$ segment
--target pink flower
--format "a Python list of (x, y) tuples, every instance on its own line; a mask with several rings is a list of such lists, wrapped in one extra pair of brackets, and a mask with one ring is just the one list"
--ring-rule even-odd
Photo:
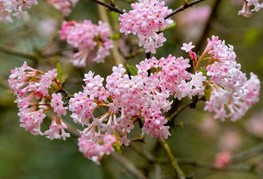
[[(163, 139), (167, 139), (170, 134), (169, 130), (169, 126), (165, 126), (165, 125), (167, 122), (167, 121), (161, 113), (154, 113), (156, 114), (152, 114), (148, 117), (149, 116), (145, 116), (145, 120), (144, 125), (142, 129), (148, 134), (149, 134), (154, 137), (157, 138)], [(152, 113), (151, 111), (150, 113)]]
[(180, 48), (186, 52), (188, 52), (192, 51), (192, 49), (196, 46), (192, 45), (192, 42), (188, 42), (190, 43), (183, 43), (183, 46)]
[(116, 141), (116, 137), (114, 135), (106, 134), (103, 136), (97, 136), (99, 135), (95, 133), (94, 136), (92, 136), (84, 131), (78, 139), (78, 143), (79, 149), (84, 155), (86, 157), (99, 164), (99, 161), (105, 154), (108, 155), (112, 152), (114, 151), (113, 145)]
[(85, 125), (89, 124), (89, 120), (94, 117), (93, 113), (97, 105), (94, 101), (94, 99), (88, 97), (87, 94), (83, 93), (84, 92), (74, 93), (74, 97), (69, 100), (69, 109), (72, 113), (72, 115), (71, 116), (75, 123)]
[(53, 93), (52, 96), (51, 103), (51, 107), (53, 107), (53, 111), (59, 116), (57, 117), (61, 117), (61, 116), (66, 114), (67, 107), (64, 107), (63, 104), (62, 97), (61, 93), (56, 93), (58, 94)]
[(25, 130), (30, 132), (31, 134), (36, 135), (42, 135), (42, 133), (40, 127), (43, 120), (46, 116), (43, 110), (31, 111), (25, 108), (21, 108), (19, 113), (18, 114), (19, 118), (20, 116), (20, 122), (21, 122), (20, 126), (24, 128), (25, 128)]
[(55, 139), (61, 139), (66, 140), (67, 137), (70, 137), (70, 134), (66, 132), (65, 133), (65, 129), (67, 129), (67, 125), (60, 119), (62, 118), (56, 118), (54, 115), (52, 119), (52, 124), (50, 125), (49, 130), (45, 131), (44, 134), (48, 138), (52, 140)]

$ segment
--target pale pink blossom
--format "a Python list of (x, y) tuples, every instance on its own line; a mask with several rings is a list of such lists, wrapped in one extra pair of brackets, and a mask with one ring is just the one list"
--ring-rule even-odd
[(60, 119), (62, 118), (57, 118), (54, 116), (53, 115), (51, 126), (50, 124), (49, 130), (45, 131), (44, 134), (48, 138), (52, 140), (55, 139), (61, 139), (66, 140), (67, 137), (71, 137), (69, 136), (71, 135), (64, 130), (67, 129), (67, 125)]
[(192, 45), (192, 42), (188, 42), (190, 43), (183, 43), (183, 46), (180, 48), (186, 52), (188, 52), (192, 51), (192, 49), (196, 46)]
[(60, 117), (63, 115), (65, 115), (67, 110), (67, 107), (64, 107), (63, 104), (62, 97), (61, 93), (56, 93), (58, 94), (53, 93), (52, 96), (51, 103), (51, 107), (53, 107), (53, 111)]
[(116, 137), (114, 135), (106, 134), (103, 136), (101, 136), (97, 133), (92, 134), (85, 131), (84, 131), (78, 139), (78, 143), (79, 149), (84, 155), (86, 157), (90, 159), (98, 164), (100, 160), (105, 154), (108, 155), (114, 151), (113, 145), (116, 141)]
[(73, 21), (63, 22), (60, 32), (60, 39), (68, 41), (66, 42), (78, 50), (77, 52), (73, 53), (71, 62), (72, 61), (73, 65), (80, 67), (86, 67), (87, 61), (91, 62), (102, 63), (106, 57), (110, 55), (109, 51), (113, 46), (112, 41), (109, 37), (110, 30), (108, 24), (99, 21), (98, 25), (93, 24), (90, 20), (84, 20), (83, 22), (79, 22)]
[(42, 135), (41, 129), (41, 124), (46, 116), (44, 113), (44, 111), (40, 109), (40, 110), (31, 111), (30, 109), (22, 108), (21, 108), (19, 113), (18, 114), (19, 118), (20, 116), (20, 122), (21, 122), (20, 126), (24, 128), (25, 128), (25, 130), (30, 132), (31, 134), (36, 135)]

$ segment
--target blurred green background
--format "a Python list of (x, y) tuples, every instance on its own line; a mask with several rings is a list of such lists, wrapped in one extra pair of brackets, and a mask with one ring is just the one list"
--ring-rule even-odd
[[(70, 79), (79, 79), (85, 73), (91, 70), (103, 76), (110, 74), (112, 62), (108, 57), (106, 64), (91, 64), (87, 68), (80, 70), (73, 68), (67, 59), (56, 56), (36, 62), (27, 59), (4, 53), (0, 49), (0, 178), (7, 179), (19, 178), (24, 179), (69, 178), (97, 179), (106, 178), (135, 178), (112, 156), (105, 157), (100, 166), (87, 159), (79, 152), (76, 138), (71, 138), (66, 141), (50, 140), (40, 136), (34, 136), (24, 131), (24, 129), (19, 127), (18, 109), (13, 102), (15, 100), (8, 86), (7, 80), (11, 69), (20, 66), (25, 60), (31, 65), (44, 70), (54, 68), (57, 62), (61, 63), (66, 76)], [(189, 14), (194, 13), (196, 6), (190, 8), (184, 13), (175, 15), (176, 28), (166, 31), (165, 35), (168, 40), (163, 46), (157, 50), (157, 57), (166, 56), (170, 54), (177, 56), (184, 55), (180, 49), (181, 43), (192, 41), (196, 44), (200, 44), (201, 50), (205, 46), (206, 38), (217, 34), (221, 39), (225, 39), (226, 43), (234, 46), (238, 61), (242, 66), (242, 71), (248, 74), (253, 71), (263, 81), (263, 11), (256, 12), (252, 18), (246, 18), (236, 15), (243, 5), (237, 0), (231, 1), (220, 1), (214, 16), (212, 17), (207, 29), (207, 33), (202, 37), (206, 24), (206, 17), (199, 14), (196, 19), (188, 22), (186, 19)], [(239, 139), (239, 143), (234, 152), (238, 153), (261, 143), (263, 136), (254, 135), (245, 126), (252, 116), (262, 111), (262, 99), (246, 114), (243, 119), (236, 122), (223, 122), (217, 121), (209, 123), (204, 123), (210, 116), (203, 111), (203, 102), (199, 102), (196, 109), (187, 109), (180, 114), (177, 119), (178, 123), (184, 123), (180, 127), (176, 126), (171, 129), (171, 135), (168, 140), (173, 152), (176, 157), (196, 160), (212, 164), (216, 153), (221, 151), (220, 142), (225, 134), (231, 130), (238, 137), (229, 141), (233, 144)], [(64, 18), (54, 9), (41, 0), (38, 5), (32, 7), (29, 11), (29, 17), (23, 20), (16, 20), (11, 24), (0, 24), (0, 47), (6, 47), (23, 53), (38, 54), (43, 48), (48, 52), (54, 49), (65, 48), (66, 44), (58, 39), (56, 32)], [(146, 137), (145, 144), (136, 141), (129, 147), (122, 147), (122, 154), (140, 169), (147, 173), (149, 178), (174, 178), (175, 176), (170, 165), (166, 162), (157, 164), (148, 161), (139, 153), (147, 152), (161, 159), (166, 157), (164, 153), (152, 138)], [(221, 172), (208, 170), (186, 164), (180, 164), (187, 176), (193, 176), (198, 179), (254, 179), (263, 177), (255, 173)], [(97, 5), (89, 0), (81, 0), (67, 19), (74, 20), (92, 19), (95, 24), (99, 19)], [(205, 1), (196, 7), (207, 7), (198, 12), (212, 11), (215, 1)], [(81, 88), (82, 83), (67, 83), (66, 87), (72, 94)], [(145, 58), (144, 54), (140, 54), (126, 62), (134, 65)], [(167, 1), (171, 9), (176, 9), (184, 1), (172, 1)], [(122, 0), (115, 1), (119, 7), (129, 9), (128, 3)], [(262, 156), (259, 156), (241, 164), (251, 164), (255, 160), (263, 162)], [(257, 166), (263, 172), (263, 167)], [(131, 40), (137, 40), (130, 36)], [(260, 118), (263, 122), (263, 114)]]

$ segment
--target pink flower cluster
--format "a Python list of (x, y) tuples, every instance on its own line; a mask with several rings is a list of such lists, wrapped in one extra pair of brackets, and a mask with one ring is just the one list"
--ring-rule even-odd
[[(70, 135), (64, 131), (68, 127), (63, 122), (61, 117), (66, 114), (67, 107), (63, 107), (62, 95), (59, 93), (55, 94), (54, 92), (52, 95), (51, 91), (55, 92), (61, 90), (61, 84), (57, 80), (57, 73), (56, 69), (51, 70), (45, 73), (30, 67), (25, 63), (21, 67), (13, 69), (10, 76), (8, 81), (10, 86), (13, 90), (16, 97), (17, 97), (16, 102), (18, 106), (19, 110), (18, 116), (20, 117), (21, 127), (25, 128), (25, 130), (35, 135), (44, 135), (48, 138), (53, 139), (65, 139), (70, 136)], [(43, 133), (41, 131), (41, 125), (43, 121), (46, 116), (46, 111), (53, 111), (52, 122), (49, 129)]]
[(73, 21), (63, 22), (60, 32), (60, 38), (67, 41), (67, 43), (74, 47), (78, 49), (78, 52), (74, 53), (72, 58), (72, 62), (74, 66), (81, 67), (86, 67), (87, 60), (92, 61), (98, 63), (104, 62), (105, 57), (107, 57), (111, 48), (113, 47), (112, 41), (109, 37), (109, 26), (105, 23), (99, 21), (98, 25), (93, 24), (90, 20), (86, 20), (80, 23)]
[[(27, 13), (23, 10), (26, 9), (31, 8), (31, 6), (38, 3), (37, 0), (22, 0), (24, 1), (18, 0), (0, 0), (0, 12), (2, 12), (1, 15), (5, 15), (4, 16), (6, 21), (7, 19), (9, 22), (11, 17), (6, 14), (11, 14), (18, 18), (21, 18)], [(2, 16), (0, 17), (3, 18)]]
[(207, 72), (207, 76), (210, 78), (208, 82), (212, 90), (210, 95), (210, 99), (206, 103), (205, 110), (215, 113), (214, 117), (224, 120), (224, 119), (228, 118), (233, 121), (234, 121), (242, 117), (250, 107), (256, 103), (259, 99), (260, 86), (260, 82), (255, 74), (250, 73), (250, 79), (248, 79), (244, 73), (240, 71), (241, 65), (236, 62), (236, 55), (231, 45), (227, 46), (224, 41), (220, 40), (218, 37), (214, 36), (210, 39), (208, 39), (208, 44), (204, 52), (209, 60), (214, 62), (206, 67)]
[[(154, 57), (149, 59), (146, 59), (136, 66), (138, 70), (138, 74), (134, 76), (130, 76), (126, 73), (126, 69), (121, 65), (117, 67), (113, 67), (113, 73), (106, 78), (106, 89), (103, 85), (104, 79), (98, 75), (94, 76), (92, 71), (85, 75), (85, 84), (83, 92), (75, 93), (73, 98), (69, 99), (69, 110), (72, 111), (72, 117), (75, 123), (87, 126), (81, 134), (79, 141), (80, 150), (83, 151), (85, 156), (93, 160), (98, 161), (105, 153), (104, 149), (106, 144), (108, 151), (114, 151), (105, 141), (105, 137), (109, 135), (115, 138), (114, 142), (109, 144), (118, 143), (121, 145), (128, 145), (130, 141), (128, 139), (127, 134), (130, 133), (134, 126), (134, 122), (140, 121), (142, 124), (142, 130), (154, 137), (162, 139), (167, 139), (169, 135), (169, 126), (166, 125), (167, 120), (162, 113), (169, 110), (171, 106), (171, 102), (168, 98), (172, 95), (176, 98), (180, 99), (187, 96), (191, 98), (197, 95), (203, 95), (203, 82), (205, 79), (201, 73), (191, 74), (187, 71), (189, 60), (185, 59), (181, 57), (177, 58), (171, 55), (166, 58), (162, 58), (158, 60)], [(95, 115), (94, 112), (101, 108), (105, 110), (105, 106), (107, 110), (99, 116)], [(152, 69), (152, 73), (149, 75), (148, 71)]]
[(120, 26), (120, 32), (126, 34), (126, 35), (131, 33), (137, 35), (139, 39), (139, 46), (143, 46), (146, 53), (150, 52), (155, 53), (157, 48), (161, 47), (166, 40), (163, 33), (159, 31), (165, 28), (171, 23), (174, 22), (170, 19), (166, 19), (164, 18), (173, 11), (166, 6), (165, 5), (164, 1), (156, 0), (139, 0), (139, 3), (131, 3), (132, 10), (119, 16)]
[[(129, 145), (128, 135), (134, 127), (134, 123), (138, 122), (143, 131), (153, 137), (161, 139), (167, 139), (170, 133), (164, 113), (170, 110), (173, 98), (180, 100), (184, 97), (202, 99), (206, 98), (205, 110), (214, 114), (214, 118), (237, 120), (242, 117), (249, 108), (258, 101), (260, 86), (260, 82), (255, 74), (251, 73), (249, 80), (241, 70), (241, 65), (236, 62), (236, 55), (231, 45), (227, 45), (216, 36), (212, 36), (203, 52), (199, 57), (193, 50), (192, 42), (183, 44), (182, 50), (186, 51), (193, 63), (194, 73), (189, 73), (188, 68), (190, 67), (189, 60), (182, 57), (177, 57), (170, 55), (166, 58), (157, 59), (153, 57), (145, 60), (136, 65), (135, 72), (130, 75), (122, 65), (112, 67), (112, 73), (105, 79), (91, 72), (85, 74), (83, 90), (73, 95), (68, 102), (68, 109), (72, 112), (71, 117), (76, 124), (80, 124), (84, 129), (80, 134), (78, 141), (79, 149), (88, 158), (98, 163), (104, 155), (108, 155), (121, 145)], [(44, 73), (28, 66), (25, 62), (21, 67), (13, 70), (9, 78), (9, 84), (17, 98), (16, 102), (19, 108), (19, 115), (22, 127), (33, 134), (39, 134), (44, 135), (51, 139), (65, 139), (70, 136), (65, 130), (67, 126), (61, 118), (67, 113), (67, 107), (64, 106), (63, 97), (59, 91), (63, 92), (62, 85), (57, 78), (57, 73), (55, 69)], [(60, 32), (61, 37), (66, 38), (70, 44), (81, 49), (96, 43), (87, 33), (86, 39), (76, 38), (83, 35), (78, 27), (92, 22), (86, 21), (81, 25), (73, 21), (64, 23), (64, 30)], [(48, 130), (42, 133), (40, 128), (48, 110), (53, 114), (51, 125)], [(224, 167), (231, 158), (223, 156), (218, 157), (218, 167)], [(204, 68), (200, 67), (204, 61), (208, 61)]]
[(78, 0), (47, 0), (48, 3), (51, 4), (51, 5), (65, 16), (67, 16), (71, 13), (71, 9), (77, 4)]
[[(252, 16), (254, 11), (257, 12), (261, 9), (263, 8), (263, 3), (260, 3), (259, 0), (243, 0), (243, 5), (242, 9), (238, 12), (238, 15), (241, 15), (245, 17), (250, 17)], [(253, 5), (253, 10), (252, 8)]]
[(78, 140), (79, 149), (84, 155), (86, 157), (99, 164), (99, 160), (106, 154), (108, 155), (115, 150), (112, 147), (113, 145), (116, 141), (116, 137), (113, 135), (107, 134), (102, 137), (103, 136), (97, 135), (93, 135), (85, 134), (85, 131)]

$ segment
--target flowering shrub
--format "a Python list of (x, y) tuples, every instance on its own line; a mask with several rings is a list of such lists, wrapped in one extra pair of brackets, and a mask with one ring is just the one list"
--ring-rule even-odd
[[(129, 145), (130, 141), (127, 135), (134, 128), (134, 124), (139, 120), (142, 124), (142, 130), (153, 137), (161, 139), (167, 139), (170, 134), (167, 124), (167, 119), (163, 113), (170, 110), (172, 102), (171, 97), (180, 100), (185, 97), (201, 99), (208, 92), (210, 97), (206, 101), (205, 110), (214, 113), (214, 118), (224, 119), (228, 118), (234, 121), (242, 117), (249, 108), (258, 101), (260, 86), (260, 82), (255, 74), (251, 74), (251, 78), (248, 81), (245, 74), (240, 71), (240, 65), (235, 60), (236, 56), (232, 46), (226, 46), (224, 42), (214, 35), (208, 42), (207, 46), (199, 58), (191, 49), (195, 47), (191, 43), (183, 45), (182, 49), (189, 53), (189, 55), (194, 65), (194, 73), (192, 74), (186, 70), (190, 67), (189, 60), (182, 57), (177, 58), (171, 55), (166, 58), (162, 58), (158, 60), (154, 57), (141, 61), (136, 67), (136, 74), (130, 76), (122, 65), (113, 67), (112, 72), (106, 79), (106, 86), (103, 85), (104, 78), (91, 72), (85, 74), (83, 91), (74, 94), (68, 101), (70, 111), (72, 112), (71, 117), (75, 123), (85, 127), (83, 132), (80, 133), (79, 144), (80, 149), (86, 157), (98, 162), (104, 154), (110, 154), (113, 150), (113, 144), (118, 145)], [(9, 84), (14, 91), (18, 98), (16, 101), (20, 110), (19, 116), (21, 119), (22, 127), (34, 134), (43, 134), (40, 130), (40, 125), (45, 117), (45, 112), (51, 109), (54, 113), (51, 126), (49, 130), (43, 133), (50, 139), (59, 138), (65, 139), (70, 136), (64, 130), (68, 126), (62, 122), (61, 116), (66, 114), (67, 107), (64, 107), (61, 93), (57, 93), (63, 88), (60, 83), (56, 78), (56, 70), (50, 71), (42, 75), (43, 72), (38, 71), (25, 65), (17, 69), (13, 70), (9, 78)], [(103, 114), (97, 117), (94, 111), (102, 107), (107, 107), (107, 111)], [(200, 63), (203, 59), (208, 61), (206, 68), (202, 68), (202, 73)], [(211, 90), (205, 92), (206, 87)], [(37, 99), (39, 103), (35, 103)], [(33, 118), (37, 116), (37, 120)], [(105, 139), (109, 137), (109, 141)]]
[[(204, 50), (199, 49), (195, 52), (195, 46), (193, 42), (183, 43), (181, 50), (185, 51), (184, 56), (176, 56), (169, 52), (164, 57), (150, 56), (156, 53), (156, 49), (162, 47), (164, 43), (169, 40), (164, 37), (163, 31), (171, 28), (173, 23), (172, 16), (181, 11), (202, 1), (202, 0), (187, 2), (176, 10), (170, 9), (162, 0), (140, 0), (131, 4), (131, 10), (127, 11), (119, 9), (112, 0), (110, 4), (103, 1), (92, 0), (98, 4), (103, 6), (120, 15), (114, 20), (118, 23), (113, 28), (119, 27), (119, 32), (114, 34), (109, 20), (102, 16), (103, 21), (99, 21), (97, 26), (88, 19), (82, 21), (64, 20), (61, 25), (58, 34), (58, 44), (62, 47), (65, 40), (70, 47), (70, 60), (74, 66), (84, 68), (92, 62), (104, 63), (106, 57), (116, 60), (112, 70), (105, 78), (90, 71), (79, 71), (84, 77), (81, 91), (68, 92), (65, 87), (70, 76), (63, 73), (59, 63), (56, 68), (46, 71), (38, 70), (36, 66), (30, 67), (26, 62), (21, 66), (12, 70), (8, 82), (16, 98), (15, 102), (19, 110), (20, 126), (34, 135), (43, 135), (50, 139), (60, 139), (65, 140), (73, 134), (78, 136), (78, 147), (85, 157), (99, 164), (104, 155), (109, 155), (123, 146), (129, 146), (132, 141), (131, 135), (139, 131), (142, 135), (146, 134), (161, 141), (179, 178), (184, 175), (179, 167), (165, 141), (171, 134), (170, 130), (174, 125), (174, 119), (184, 108), (176, 110), (175, 106), (179, 101), (188, 102), (187, 107), (195, 108), (200, 100), (205, 102), (204, 111), (209, 112), (214, 119), (235, 121), (242, 118), (251, 107), (259, 101), (260, 91), (260, 81), (255, 73), (250, 73), (250, 77), (241, 71), (241, 65), (237, 60), (237, 56), (232, 45), (227, 45), (225, 41), (214, 35), (207, 39)], [(120, 65), (115, 58), (121, 51), (115, 42), (130, 34), (135, 34), (139, 40), (137, 46), (141, 47), (146, 54), (146, 58), (134, 57), (140, 60), (136, 65), (129, 65), (127, 60)], [(0, 21), (11, 22), (11, 14), (21, 18), (25, 8), (29, 8), (38, 1), (10, 1), (0, 0)], [(77, 4), (78, 0), (59, 1), (55, 0), (46, 1), (56, 8), (62, 16), (69, 16), (73, 7)], [(218, 153), (213, 164), (214, 169), (222, 170), (227, 168), (231, 163), (233, 158), (231, 150)], [(246, 0), (242, 10), (237, 13), (246, 17), (250, 17), (253, 11), (259, 11), (263, 6), (259, 1)], [(33, 59), (49, 57), (42, 52), (35, 56), (26, 55)], [(48, 128), (42, 127), (48, 123)], [(232, 138), (239, 138), (238, 134)], [(67, 62), (63, 61), (62, 65)]]

